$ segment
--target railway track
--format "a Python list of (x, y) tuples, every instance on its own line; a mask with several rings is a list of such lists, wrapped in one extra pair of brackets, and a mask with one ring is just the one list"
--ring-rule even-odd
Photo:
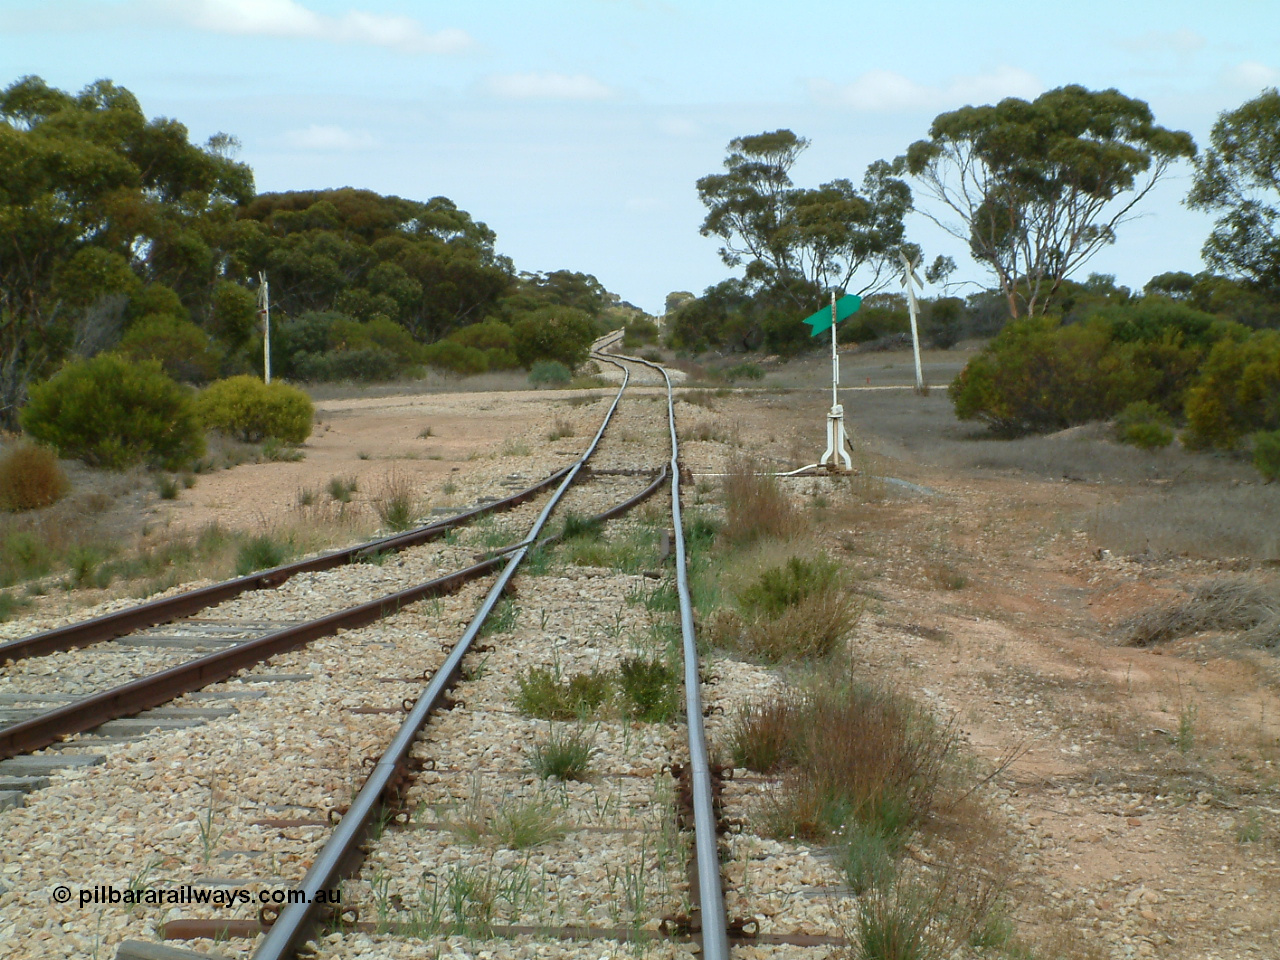
[[(289, 888), (307, 901), (259, 911), (260, 904), (180, 904), (174, 917), (134, 911), (132, 924), (101, 908), (93, 937), (73, 921), (48, 954), (130, 941), (142, 920), (156, 934), (230, 956), (283, 957), (314, 950), (333, 957), (372, 955), (409, 943), (436, 950), (451, 940), (563, 938), (554, 955), (600, 956), (595, 941), (666, 940), (673, 951), (725, 958), (740, 940), (803, 946), (832, 942), (809, 931), (759, 931), (748, 877), (728, 893), (738, 912), (726, 917), (720, 860), (744, 843), (717, 836), (721, 793), (742, 794), (711, 762), (703, 728), (703, 709), (731, 710), (733, 697), (712, 692), (705, 708), (681, 529), (678, 449), (669, 383), (665, 405), (642, 398), (620, 402), (613, 424), (574, 467), (560, 473), (556, 492), (521, 509), (537, 516), (522, 530), (517, 510), (453, 535), (433, 564), (489, 551), (490, 577), (414, 594), (401, 590), (365, 603), (361, 616), (317, 627), (312, 620), (271, 632), (292, 637), (266, 664), (239, 666), (166, 709), (192, 711), (145, 740), (131, 740), (155, 715), (104, 739), (76, 736), (43, 756), (67, 762), (94, 738), (106, 748), (101, 770), (75, 770), (46, 792), (77, 796), (77, 784), (101, 782), (111, 797), (89, 790), (96, 802), (128, 806), (107, 818), (104, 837), (119, 844), (142, 829), (151, 853), (127, 857), (128, 869), (92, 855), (99, 844), (85, 836), (66, 845), (62, 877), (97, 879), (102, 887), (173, 887), (177, 873), (204, 887), (260, 895)], [(197, 617), (198, 629), (220, 626), (231, 651), (262, 642), (262, 637), (232, 644), (234, 627), (276, 626), (282, 590), (325, 594), (331, 607), (338, 575), (386, 568), (346, 561), (325, 571), (298, 570), (271, 591), (246, 592)], [(573, 720), (531, 717), (527, 692), (539, 677), (607, 687), (608, 708)], [(542, 538), (567, 516), (582, 518), (632, 506), (669, 480), (671, 504), (629, 515), (562, 547), (550, 574)], [(536, 771), (541, 758), (575, 741), (586, 745), (589, 774), (545, 778)], [(582, 564), (595, 551), (608, 558), (630, 551), (623, 570)], [(643, 687), (665, 669), (683, 680), (677, 702), (649, 702), (672, 696), (671, 675)], [(152, 955), (127, 942), (114, 954), (122, 958)], [(573, 484), (590, 459), (595, 484)], [(59, 846), (56, 828), (38, 844)], [(35, 839), (32, 819), (17, 834)]]

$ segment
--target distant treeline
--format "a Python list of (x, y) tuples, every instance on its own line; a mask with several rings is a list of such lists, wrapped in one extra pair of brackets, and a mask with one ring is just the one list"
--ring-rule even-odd
[(0, 92), (0, 367), (0, 426), (13, 426), (31, 384), (51, 376), (66, 360), (114, 351), (136, 360), (155, 359), (176, 379), (199, 383), (243, 372), (262, 372), (262, 334), (258, 306), (259, 276), (269, 279), (273, 366), (279, 375), (303, 380), (391, 378), (425, 362), (464, 372), (530, 365), (540, 359), (579, 363), (592, 336), (640, 314), (590, 276), (565, 270), (542, 274), (518, 272), (510, 260), (496, 253), (494, 232), (443, 196), (419, 202), (351, 188), (256, 194), (251, 168), (234, 158), (239, 143), (224, 133), (195, 146), (181, 122), (165, 118), (147, 119), (133, 93), (104, 79), (73, 95), (26, 76)]

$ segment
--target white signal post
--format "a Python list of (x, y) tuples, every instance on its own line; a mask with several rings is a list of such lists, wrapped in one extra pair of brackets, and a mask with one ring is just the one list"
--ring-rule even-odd
[(269, 296), (268, 283), (264, 272), (259, 272), (260, 284), (258, 294), (258, 312), (264, 335), (264, 382), (270, 384), (271, 378)]
[(834, 288), (831, 292), (831, 331), (832, 381), (832, 406), (827, 418), (827, 448), (819, 462), (820, 466), (830, 463), (833, 467), (837, 467), (837, 457), (842, 461), (845, 470), (852, 470), (852, 459), (846, 448), (846, 437), (843, 419), (843, 408), (838, 399), (839, 373), (839, 361), (837, 349), (837, 308)]
[(924, 383), (921, 362), (917, 319), (918, 307), (915, 291), (915, 284), (923, 290), (923, 284), (916, 273), (918, 259), (913, 262), (908, 259), (904, 252), (900, 250), (899, 257), (903, 266), (902, 284), (907, 294), (915, 364), (916, 386), (916, 392), (921, 395), (924, 391)]

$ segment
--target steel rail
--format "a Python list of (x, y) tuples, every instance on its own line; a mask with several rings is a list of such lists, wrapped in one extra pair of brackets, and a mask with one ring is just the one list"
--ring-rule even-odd
[[(36, 750), (73, 734), (84, 732), (110, 720), (128, 716), (227, 678), (272, 656), (292, 650), (342, 629), (354, 629), (395, 613), (412, 602), (450, 594), (468, 582), (488, 573), (502, 562), (506, 554), (522, 547), (539, 548), (560, 540), (559, 534), (536, 541), (526, 541), (501, 550), (470, 566), (416, 586), (321, 618), (272, 633), (75, 701), (0, 730), (0, 759)], [(668, 471), (665, 465), (646, 488), (590, 520), (601, 522), (626, 512), (649, 497), (666, 481)]]
[(557, 471), (538, 483), (503, 499), (415, 529), (223, 582), (0, 644), (0, 662), (23, 659), (86, 646), (188, 616), (250, 591), (277, 587), (299, 573), (323, 571), (358, 561), (383, 552), (397, 551), (434, 540), (480, 516), (513, 508), (556, 483), (570, 470), (570, 466)]
[[(340, 878), (356, 868), (363, 856), (360, 847), (369, 836), (385, 798), (406, 770), (410, 751), (423, 725), (457, 678), (466, 653), (532, 545), (524, 545), (512, 555), (457, 644), (419, 696), (409, 714), (370, 773), (360, 791), (299, 884), (305, 902), (290, 904), (282, 911), (253, 955), (254, 960), (279, 960), (294, 956), (315, 923), (318, 893), (333, 888)], [(526, 540), (535, 540), (558, 502), (588, 459), (592, 456), (619, 403), (631, 376), (624, 368), (624, 380), (606, 416), (585, 454), (573, 465), (535, 521)]]
[(702, 951), (706, 960), (729, 960), (726, 910), (721, 877), (714, 798), (703, 716), (700, 676), (693, 611), (688, 582), (687, 559), (681, 515), (679, 457), (671, 380), (665, 368), (641, 359), (628, 357), (628, 361), (644, 365), (659, 371), (666, 382), (671, 451), (671, 489), (677, 583), (684, 663), (685, 700), (690, 756), (690, 781), (692, 790)]

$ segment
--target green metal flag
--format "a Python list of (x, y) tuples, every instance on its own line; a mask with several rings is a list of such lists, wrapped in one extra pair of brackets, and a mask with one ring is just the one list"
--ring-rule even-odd
[[(821, 309), (803, 321), (812, 327), (811, 337), (824, 332), (832, 326), (832, 311), (829, 306)], [(836, 321), (842, 321), (857, 311), (861, 305), (861, 298), (857, 295), (847, 295), (836, 301)]]

